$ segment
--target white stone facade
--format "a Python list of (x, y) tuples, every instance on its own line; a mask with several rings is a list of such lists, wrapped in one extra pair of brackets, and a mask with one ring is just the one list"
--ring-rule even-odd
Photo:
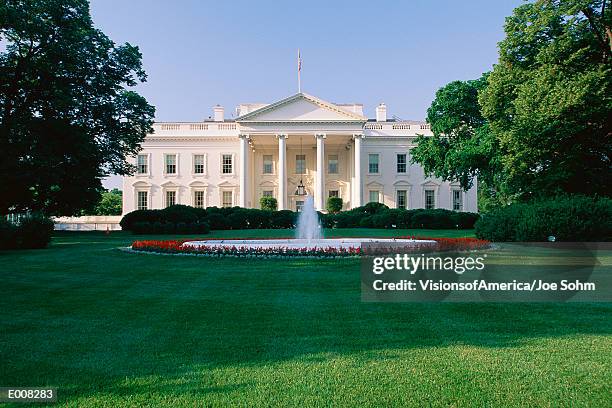
[(184, 123), (154, 123), (154, 134), (147, 136), (139, 156), (132, 159), (139, 169), (135, 175), (123, 178), (123, 212), (127, 213), (139, 208), (159, 209), (174, 203), (205, 207), (214, 206), (237, 206), (258, 208), (262, 195), (271, 195), (277, 198), (280, 209), (298, 210), (305, 197), (294, 194), (301, 179), (309, 194), (313, 195), (318, 209), (324, 210), (327, 197), (337, 195), (343, 199), (345, 210), (376, 200), (394, 208), (441, 208), (477, 212), (477, 196), (475, 187), (465, 192), (457, 184), (426, 177), (421, 167), (410, 163), (410, 150), (417, 135), (433, 135), (425, 122), (388, 120), (384, 104), (377, 107), (375, 121), (364, 118), (362, 104), (332, 104), (302, 92), (272, 104), (243, 104), (238, 107), (236, 120), (226, 120), (222, 107), (215, 107), (213, 118), (207, 121)]

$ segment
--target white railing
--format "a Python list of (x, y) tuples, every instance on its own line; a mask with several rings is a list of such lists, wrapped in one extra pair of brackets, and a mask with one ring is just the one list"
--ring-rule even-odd
[(224, 131), (237, 129), (236, 123), (158, 123), (154, 125), (154, 129), (160, 131), (204, 131), (219, 130)]

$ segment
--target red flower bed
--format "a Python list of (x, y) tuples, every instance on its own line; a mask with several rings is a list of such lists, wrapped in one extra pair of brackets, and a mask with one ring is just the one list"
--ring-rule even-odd
[(180, 254), (192, 254), (214, 256), (233, 256), (268, 257), (272, 256), (276, 257), (280, 256), (285, 257), (317, 257), (321, 258), (355, 256), (359, 255), (360, 251), (360, 247), (340, 248), (292, 248), (284, 247), (262, 248), (256, 248), (232, 245), (214, 246), (208, 246), (202, 245), (197, 247), (189, 246), (183, 246), (183, 243), (190, 240), (174, 240), (162, 241), (147, 240), (143, 241), (135, 241), (132, 245), (132, 250), (148, 252)]
[[(176, 254), (190, 254), (214, 256), (265, 257), (317, 257), (321, 258), (336, 257), (359, 256), (362, 252), (361, 247), (339, 248), (292, 248), (284, 247), (262, 248), (253, 248), (233, 245), (215, 246), (202, 245), (197, 247), (189, 246), (183, 246), (184, 242), (192, 240), (144, 240), (142, 241), (134, 241), (131, 248), (136, 251)], [(431, 251), (459, 251), (483, 249), (490, 247), (490, 242), (473, 238), (436, 238), (414, 237), (398, 237), (402, 239), (413, 239), (432, 240), (437, 242), (436, 246), (417, 245), (410, 249), (410, 252)], [(393, 252), (392, 248), (388, 249)]]

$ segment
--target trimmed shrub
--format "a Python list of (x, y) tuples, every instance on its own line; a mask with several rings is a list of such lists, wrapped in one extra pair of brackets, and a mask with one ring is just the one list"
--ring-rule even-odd
[(541, 242), (548, 240), (548, 236), (554, 236), (556, 241), (612, 241), (612, 200), (608, 198), (603, 198), (580, 196), (561, 196), (552, 199), (538, 200), (527, 203), (519, 203), (500, 208), (483, 215), (475, 224), (476, 237), (493, 241)]
[(32, 215), (22, 219), (16, 228), (16, 236), (15, 234), (16, 247), (22, 249), (38, 249), (47, 247), (51, 240), (54, 228), (54, 224), (52, 220), (41, 215)]
[(0, 221), (0, 249), (11, 249), (16, 248), (16, 239), (17, 227), (13, 224), (7, 221), (6, 219), (2, 218)]
[(337, 213), (341, 211), (342, 210), (343, 202), (342, 198), (338, 197), (328, 197), (326, 205), (326, 208), (329, 213)]
[(287, 228), (294, 228), (296, 223), (297, 218), (297, 214), (292, 211), (288, 210), (282, 210), (273, 212), (271, 216), (271, 220), (270, 224), (272, 228), (282, 229)]
[(262, 210), (272, 211), (276, 211), (278, 206), (277, 199), (273, 197), (268, 196), (264, 196), (260, 198), (260, 206)]

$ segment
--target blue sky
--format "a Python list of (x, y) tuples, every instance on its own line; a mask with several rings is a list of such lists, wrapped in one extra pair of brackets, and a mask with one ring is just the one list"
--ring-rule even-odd
[(521, 0), (418, 1), (239, 1), (235, 0), (199, 1), (91, 0), (91, 11), (95, 25), (117, 43), (129, 42), (140, 47), (148, 81), (137, 88), (157, 109), (156, 119), (160, 121), (199, 121), (212, 115), (212, 106), (220, 104), (226, 107), (226, 115), (231, 115), (236, 105), (245, 102), (271, 103), (297, 92), (296, 67), (297, 48), (301, 49), (303, 61), (302, 90), (331, 102), (344, 103), (363, 103), (366, 116), (373, 117), (376, 104), (386, 102), (389, 114), (405, 119), (423, 120), (437, 88), (453, 80), (474, 79), (490, 69), (497, 59), (497, 42), (503, 39), (503, 22)]

